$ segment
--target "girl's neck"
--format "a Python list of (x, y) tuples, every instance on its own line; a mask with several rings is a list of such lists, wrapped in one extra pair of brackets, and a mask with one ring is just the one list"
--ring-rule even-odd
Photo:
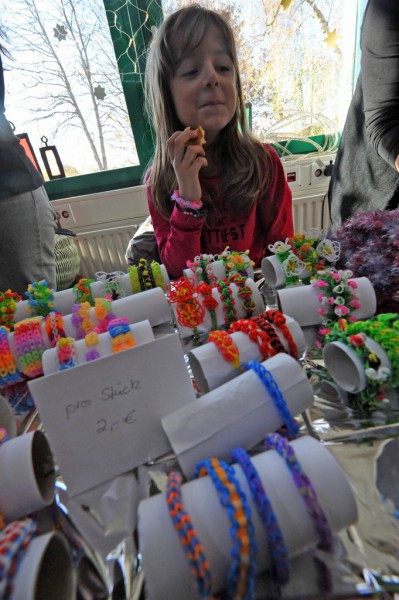
[(220, 156), (213, 145), (209, 144), (209, 147), (205, 146), (205, 150), (206, 156), (208, 162), (208, 166), (201, 169), (200, 173), (207, 177), (216, 177), (220, 176), (221, 172)]

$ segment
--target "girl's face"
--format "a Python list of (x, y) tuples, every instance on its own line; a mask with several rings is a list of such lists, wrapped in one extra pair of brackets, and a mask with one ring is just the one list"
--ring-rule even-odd
[(177, 116), (183, 125), (195, 128), (200, 124), (204, 129), (207, 142), (213, 142), (218, 134), (231, 120), (235, 114), (237, 97), (236, 90), (236, 73), (222, 36), (217, 27), (212, 26), (206, 34), (200, 45), (189, 54), (183, 56), (175, 74), (170, 81), (170, 88)]

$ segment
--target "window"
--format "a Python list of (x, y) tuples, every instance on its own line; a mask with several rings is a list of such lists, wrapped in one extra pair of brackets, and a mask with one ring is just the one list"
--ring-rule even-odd
[[(9, 46), (14, 60), (5, 60), (6, 115), (15, 125), (16, 133), (27, 133), (38, 158), (42, 135), (47, 137), (49, 144), (57, 147), (67, 174), (65, 179), (46, 182), (46, 189), (53, 199), (139, 184), (143, 172), (152, 154), (153, 136), (143, 113), (143, 80), (146, 48), (151, 38), (151, 28), (172, 11), (187, 4), (187, 0), (35, 0), (0, 0), (2, 22), (9, 36)], [(338, 133), (343, 124), (351, 96), (357, 57), (355, 53), (358, 25), (366, 0), (192, 0), (222, 11), (231, 22), (238, 42), (241, 69), (246, 100), (251, 104), (253, 131), (263, 140), (273, 141), (283, 155), (287, 151), (283, 139), (311, 140), (308, 150), (338, 143)]]

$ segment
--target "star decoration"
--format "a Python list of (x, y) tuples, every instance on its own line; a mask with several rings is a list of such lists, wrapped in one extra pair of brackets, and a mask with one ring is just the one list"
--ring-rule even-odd
[(99, 100), (104, 100), (106, 94), (105, 89), (101, 86), (99, 85), (94, 88), (94, 93), (95, 97)]
[(58, 25), (54, 28), (53, 29), (54, 33), (54, 37), (58, 38), (56, 39), (60, 41), (67, 39), (66, 38), (67, 32), (64, 26), (57, 24)]
[(329, 47), (334, 48), (337, 46), (337, 42), (340, 36), (339, 37), (337, 33), (335, 28), (333, 31), (329, 31), (324, 39), (324, 40)]
[(293, 4), (293, 0), (281, 0), (280, 6), (285, 10), (288, 10), (291, 6)]

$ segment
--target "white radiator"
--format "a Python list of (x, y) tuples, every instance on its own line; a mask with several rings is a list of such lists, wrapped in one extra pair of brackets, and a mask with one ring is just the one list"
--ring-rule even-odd
[(293, 207), (294, 229), (295, 233), (304, 233), (312, 228), (323, 230), (326, 234), (330, 226), (328, 202), (325, 192), (314, 195), (293, 197)]
[(118, 270), (127, 272), (128, 265), (125, 258), (125, 253), (130, 240), (140, 225), (126, 225), (94, 231), (90, 231), (82, 233), (78, 233), (75, 239), (77, 245), (81, 263), (80, 268), (80, 276), (86, 278), (93, 278), (96, 271), (104, 271), (108, 273)]

